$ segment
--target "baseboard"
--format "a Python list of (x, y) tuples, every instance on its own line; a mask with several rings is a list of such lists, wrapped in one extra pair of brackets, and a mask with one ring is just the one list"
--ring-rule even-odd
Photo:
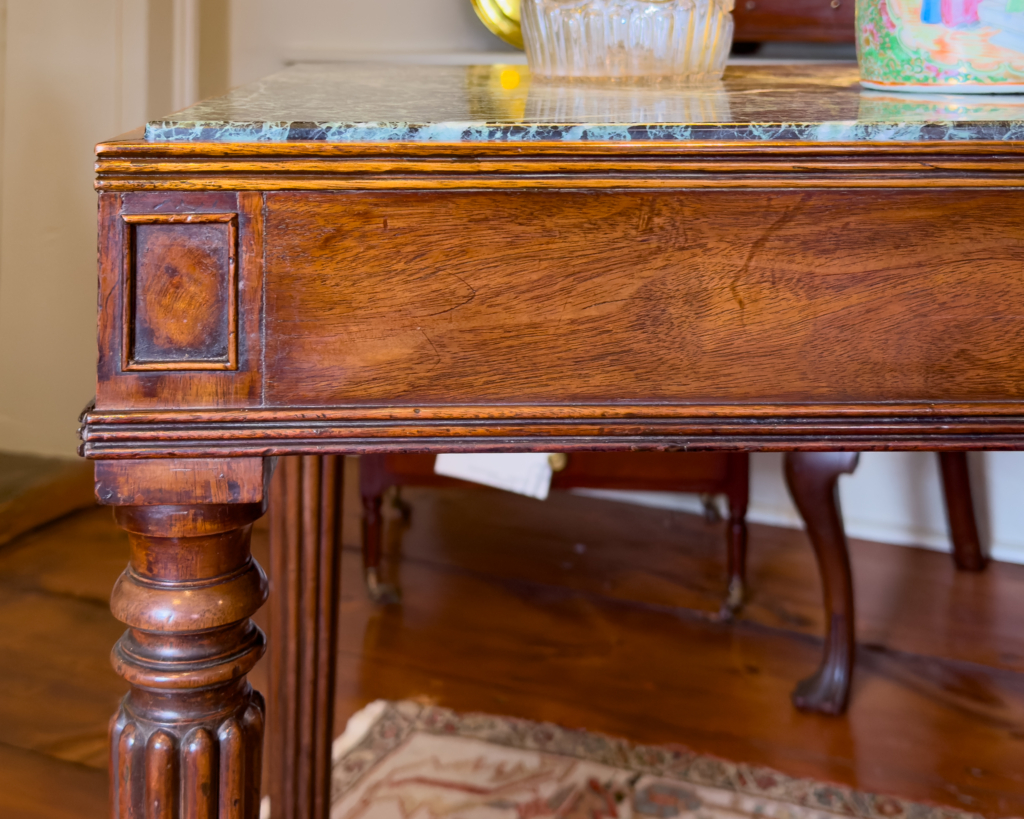
[(96, 501), (93, 489), (93, 464), (79, 459), (60, 459), (0, 453), (0, 546), (31, 530), (44, 525), (77, 510), (94, 505)]

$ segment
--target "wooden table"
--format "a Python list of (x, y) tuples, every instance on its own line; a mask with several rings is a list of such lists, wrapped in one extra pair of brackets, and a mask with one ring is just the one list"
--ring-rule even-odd
[[(334, 650), (340, 457), (347, 453), (400, 451), (787, 450), (801, 505), (833, 499), (836, 478), (856, 457), (829, 450), (1024, 449), (1024, 204), (1024, 119), (1018, 106), (982, 99), (969, 104), (860, 93), (852, 65), (731, 69), (723, 88), (664, 93), (546, 87), (517, 67), (364, 67), (298, 67), (98, 148), (100, 265), (98, 393), (83, 425), (84, 455), (96, 459), (96, 491), (131, 537), (131, 563), (112, 594), (112, 610), (130, 628), (114, 650), (114, 664), (132, 688), (111, 728), (115, 817), (256, 817), (265, 711), (245, 676), (264, 653), (265, 638), (249, 619), (267, 598), (267, 579), (248, 551), (250, 527), (266, 508), (274, 459), (286, 455), (275, 480), (273, 576), (283, 601), (274, 614), (271, 792), (275, 817), (326, 817)], [(809, 692), (825, 701), (838, 689), (826, 663)], [(828, 651), (851, 651), (834, 633)]]

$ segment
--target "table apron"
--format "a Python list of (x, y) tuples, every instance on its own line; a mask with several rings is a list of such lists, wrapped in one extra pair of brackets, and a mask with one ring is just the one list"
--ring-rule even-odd
[(592, 191), (155, 192), (101, 194), (100, 373), (96, 410), (86, 417), (84, 452), (94, 457), (387, 451), (608, 449), (1021, 448), (1024, 438), (1024, 200), (1015, 189), (893, 189)]

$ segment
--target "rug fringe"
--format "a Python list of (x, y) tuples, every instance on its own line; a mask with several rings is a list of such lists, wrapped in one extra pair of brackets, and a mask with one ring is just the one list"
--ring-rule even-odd
[(332, 746), (332, 762), (336, 764), (347, 753), (361, 742), (379, 719), (390, 703), (385, 700), (377, 700), (368, 705), (355, 714), (351, 716), (344, 731), (334, 742)]

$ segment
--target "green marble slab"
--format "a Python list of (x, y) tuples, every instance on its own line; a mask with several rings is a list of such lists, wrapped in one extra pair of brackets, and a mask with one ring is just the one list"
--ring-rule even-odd
[(525, 65), (428, 66), (363, 63), (300, 65), (148, 125), (145, 138), (157, 142), (268, 142), (313, 141), (357, 143), (404, 142), (471, 142), (776, 141), (812, 141), (817, 142), (975, 140), (1024, 141), (1024, 96), (906, 95), (861, 90), (856, 64), (730, 65), (721, 84), (702, 88), (616, 88), (553, 84), (533, 79)]

